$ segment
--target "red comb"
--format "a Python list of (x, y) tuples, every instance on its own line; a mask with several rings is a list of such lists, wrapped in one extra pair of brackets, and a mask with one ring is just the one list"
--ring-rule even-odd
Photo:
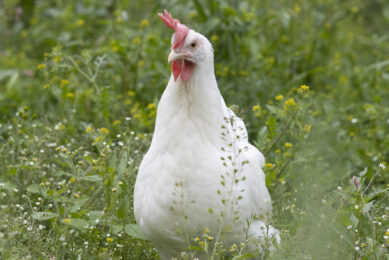
[(164, 11), (164, 15), (161, 13), (157, 14), (166, 25), (168, 27), (172, 29), (176, 32), (175, 40), (173, 44), (173, 49), (177, 48), (178, 47), (182, 48), (186, 37), (189, 31), (189, 30), (185, 25), (181, 24), (179, 20), (175, 19), (165, 10)]

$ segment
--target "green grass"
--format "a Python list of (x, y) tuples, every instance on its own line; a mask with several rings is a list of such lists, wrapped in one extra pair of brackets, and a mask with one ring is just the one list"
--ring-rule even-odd
[(266, 181), (274, 203), (273, 225), (281, 230), (282, 244), (268, 259), (389, 259), (388, 165), (389, 161), (389, 8), (385, 0), (311, 1), (236, 1), (207, 0), (187, 1), (111, 1), (7, 0), (0, 4), (0, 149), (0, 259), (108, 259), (153, 259), (159, 257), (151, 243), (145, 240), (136, 227), (132, 208), (133, 188), (139, 164), (151, 141), (157, 105), (170, 74), (167, 62), (171, 32), (159, 20), (156, 14), (165, 8), (184, 23), (208, 37), (213, 44), (215, 52), (215, 66), (219, 87), (226, 101), (245, 120), (252, 142), (266, 155)]

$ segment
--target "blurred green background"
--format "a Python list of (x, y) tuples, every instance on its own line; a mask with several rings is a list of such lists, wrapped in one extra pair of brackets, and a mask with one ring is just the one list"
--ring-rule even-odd
[(4, 0), (0, 4), (0, 256), (4, 259), (108, 259), (153, 259), (159, 257), (150, 242), (146, 241), (135, 225), (132, 207), (132, 194), (138, 166), (150, 143), (158, 101), (170, 76), (170, 68), (167, 62), (172, 32), (162, 24), (156, 14), (166, 9), (184, 24), (206, 36), (213, 45), (215, 53), (215, 71), (220, 89), (226, 101), (245, 121), (251, 140), (265, 155), (267, 163), (265, 169), (267, 184), (273, 199), (274, 225), (281, 230), (283, 242), (277, 250), (266, 257), (273, 259), (388, 259), (388, 213), (389, 111), (389, 3), (385, 0), (334, 0), (320, 1), (298, 0), (225, 1), (217, 0), (170, 1), (26, 0)]

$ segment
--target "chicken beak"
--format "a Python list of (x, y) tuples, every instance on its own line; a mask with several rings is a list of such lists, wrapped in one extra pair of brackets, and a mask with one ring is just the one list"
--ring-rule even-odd
[(190, 58), (191, 57), (190, 54), (187, 53), (182, 51), (178, 51), (172, 50), (169, 55), (168, 58), (168, 63), (170, 63), (177, 60), (186, 58)]

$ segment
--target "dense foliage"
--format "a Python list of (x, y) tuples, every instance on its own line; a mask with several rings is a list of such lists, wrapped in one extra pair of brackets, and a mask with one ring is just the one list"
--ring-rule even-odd
[[(207, 36), (213, 44), (215, 52), (215, 67), (220, 89), (226, 101), (245, 121), (252, 141), (266, 156), (266, 181), (274, 203), (273, 225), (281, 230), (282, 242), (277, 250), (268, 255), (269, 259), (383, 259), (389, 258), (388, 172), (389, 154), (389, 6), (386, 0), (269, 1), (207, 0), (144, 1), (4, 0), (0, 5), (0, 259), (87, 259), (96, 258), (151, 259), (159, 257), (150, 242), (146, 241), (135, 225), (132, 207), (132, 194), (138, 166), (150, 143), (158, 101), (170, 75), (170, 69), (167, 63), (171, 34), (155, 15), (165, 8), (184, 23)], [(227, 251), (243, 259), (242, 253), (239, 246), (218, 251), (218, 257)], [(213, 241), (196, 241), (202, 250)]]

